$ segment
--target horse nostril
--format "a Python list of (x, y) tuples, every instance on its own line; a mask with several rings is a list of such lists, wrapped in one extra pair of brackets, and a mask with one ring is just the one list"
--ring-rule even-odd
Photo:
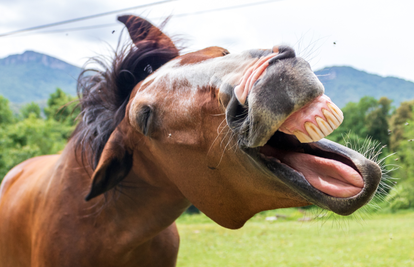
[(274, 63), (278, 61), (284, 59), (297, 57), (296, 56), (294, 49), (288, 46), (277, 46), (279, 47), (274, 47), (273, 50), (274, 52), (278, 52), (278, 55), (269, 60), (269, 65)]
[(238, 131), (246, 119), (248, 115), (248, 111), (247, 102), (243, 105), (240, 103), (235, 95), (234, 94), (227, 106), (226, 115), (226, 120), (229, 127), (234, 130)]

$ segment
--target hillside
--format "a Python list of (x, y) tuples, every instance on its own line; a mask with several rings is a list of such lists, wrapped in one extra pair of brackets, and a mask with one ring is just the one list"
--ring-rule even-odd
[[(51, 93), (55, 91), (57, 87), (72, 95), (76, 95), (76, 79), (79, 74), (81, 69), (53, 57), (35, 52), (31, 51), (27, 51), (19, 55), (12, 55), (0, 60), (0, 95), (4, 96), (14, 103), (23, 103), (33, 101), (43, 101), (48, 98)], [(414, 83), (409, 81), (393, 77), (384, 77), (357, 70), (351, 67), (342, 66), (326, 67), (315, 72), (325, 87), (327, 95), (340, 107), (351, 101), (356, 102), (363, 96), (372, 96), (379, 99), (382, 95), (394, 100), (393, 105), (398, 106), (403, 101), (414, 99)]]
[(384, 77), (357, 70), (351, 67), (341, 66), (336, 66), (332, 67), (328, 67), (315, 72), (318, 77), (324, 85), (326, 94), (340, 107), (351, 101), (357, 103), (362, 96), (372, 96), (378, 99), (383, 96), (385, 96), (393, 100), (393, 105), (398, 107), (401, 102), (414, 99), (414, 82), (409, 81), (393, 77)]
[(47, 99), (51, 93), (55, 91), (57, 87), (72, 95), (76, 95), (76, 81), (81, 69), (65, 62), (50, 56), (31, 51), (27, 51), (19, 55), (11, 55), (0, 60), (0, 94), (8, 98), (11, 102), (20, 103)]

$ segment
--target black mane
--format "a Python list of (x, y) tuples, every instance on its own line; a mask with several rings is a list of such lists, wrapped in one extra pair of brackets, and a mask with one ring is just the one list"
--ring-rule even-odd
[(74, 140), (76, 150), (81, 149), (82, 160), (83, 164), (88, 163), (94, 170), (99, 161), (103, 149), (111, 134), (125, 116), (125, 110), (131, 93), (134, 87), (151, 73), (164, 64), (178, 55), (178, 54), (164, 48), (159, 48), (155, 42), (146, 42), (131, 44), (115, 50), (113, 58), (109, 60), (105, 58), (99, 57), (92, 58), (86, 63), (98, 65), (101, 69), (90, 69), (86, 68), (79, 76), (78, 81), (77, 92), (80, 100), (81, 112), (79, 116), (80, 121), (71, 138)]

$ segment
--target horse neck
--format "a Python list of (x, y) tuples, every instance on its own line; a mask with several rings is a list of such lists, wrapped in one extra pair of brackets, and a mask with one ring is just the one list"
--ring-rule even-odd
[[(61, 195), (70, 192), (74, 192), (69, 196), (63, 196), (69, 198), (76, 199), (78, 216), (82, 218), (89, 218), (90, 223), (96, 225), (101, 225), (104, 231), (113, 231), (115, 236), (117, 232), (124, 233), (128, 233), (127, 239), (143, 241), (149, 239), (170, 225), (190, 206), (190, 202), (173, 186), (169, 184), (150, 183), (152, 170), (150, 169), (144, 169), (146, 164), (140, 164), (141, 170), (137, 174), (133, 169), (125, 178), (119, 186), (87, 202), (84, 199), (88, 192), (91, 181), (92, 169), (87, 166), (83, 166), (80, 156), (74, 153), (73, 145), (70, 141), (62, 155), (56, 170), (60, 172), (57, 176), (62, 178), (65, 185), (62, 189)], [(67, 190), (68, 184), (76, 190)], [(153, 177), (153, 180), (159, 180), (159, 177)], [(137, 164), (135, 161), (141, 159), (134, 159), (134, 163)], [(62, 180), (58, 183), (62, 184)]]

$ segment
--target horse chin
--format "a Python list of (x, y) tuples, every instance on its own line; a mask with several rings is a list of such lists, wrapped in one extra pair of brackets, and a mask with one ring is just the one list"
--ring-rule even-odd
[(367, 159), (357, 152), (338, 144), (325, 139), (312, 143), (301, 143), (295, 136), (276, 131), (264, 146), (252, 148), (248, 147), (241, 148), (254, 162), (260, 170), (280, 181), (307, 201), (320, 207), (334, 212), (341, 215), (349, 215), (370, 201), (377, 189), (381, 178), (381, 171), (378, 165)]

